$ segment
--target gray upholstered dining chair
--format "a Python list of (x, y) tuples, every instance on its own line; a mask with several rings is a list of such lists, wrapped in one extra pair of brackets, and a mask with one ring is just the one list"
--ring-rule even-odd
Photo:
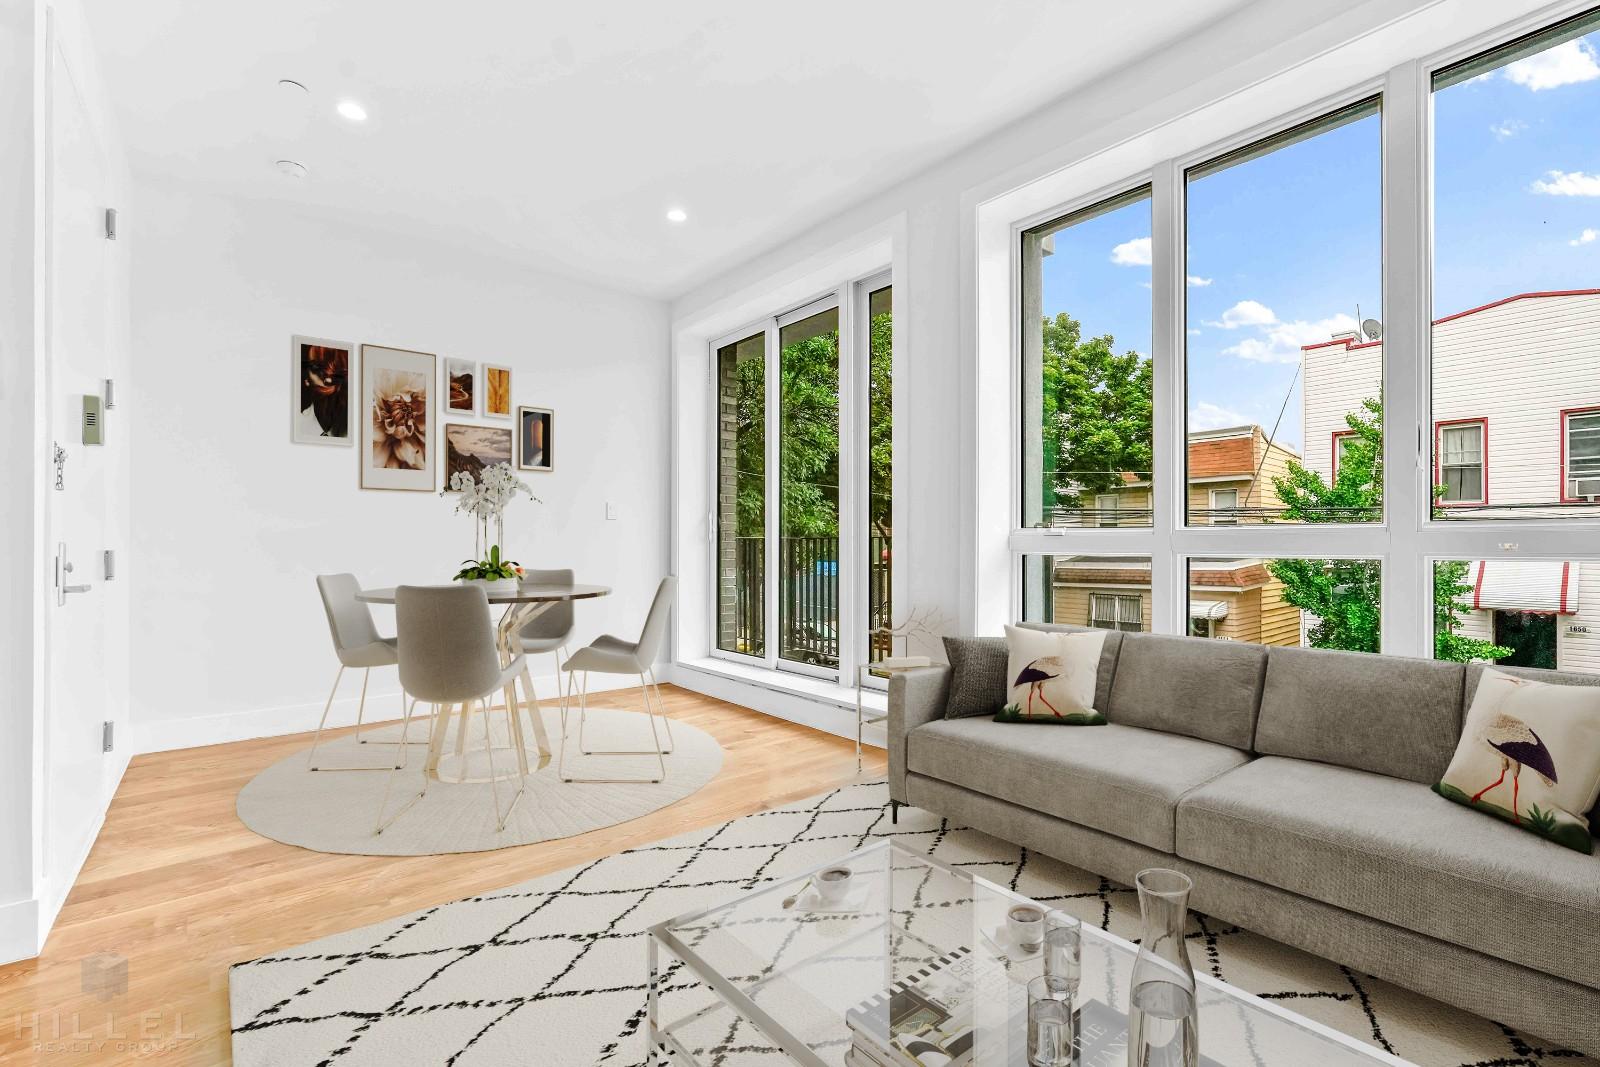
[[(352, 574), (317, 575), (316, 581), (329, 626), (335, 652), (340, 665), (326, 703), (308, 759), (308, 768), (313, 771), (388, 770), (391, 764), (327, 767), (317, 765), (317, 753), (343, 673), (348, 668), (364, 670), (355, 734), (358, 743), (370, 743), (369, 739), (361, 737), (367, 689), (373, 667), (395, 666), (398, 662), (395, 638), (384, 638), (378, 633), (367, 605), (356, 598), (361, 586)], [(404, 762), (404, 746), (396, 747), (398, 764)], [(405, 693), (401, 692), (402, 716), (406, 713)]]
[[(574, 673), (583, 674), (578, 715), (578, 750), (582, 755), (617, 756), (654, 755), (657, 761), (658, 773), (654, 778), (619, 778), (603, 779), (570, 777), (565, 770), (567, 731), (563, 728), (558, 775), (563, 782), (605, 783), (630, 782), (662, 782), (666, 773), (664, 756), (674, 751), (670, 722), (661, 706), (660, 690), (655, 680), (653, 664), (664, 642), (676, 587), (676, 577), (669, 575), (661, 581), (638, 640), (631, 642), (609, 635), (603, 635), (568, 659), (562, 668), (568, 673), (567, 700), (563, 700), (563, 725), (567, 720), (566, 705), (574, 691)], [(588, 673), (635, 675), (639, 677), (653, 743), (651, 748), (626, 750), (589, 750), (584, 747), (584, 727), (586, 722)], [(665, 725), (667, 744), (663, 749), (656, 724), (658, 714)]]
[[(549, 606), (524, 626), (518, 635), (522, 653), (526, 657), (550, 653), (555, 654), (558, 694), (565, 708), (566, 691), (562, 686), (560, 664), (566, 653), (566, 647), (571, 640), (575, 619), (575, 609), (572, 601), (563, 601)], [(523, 584), (538, 585), (572, 586), (575, 574), (571, 569), (527, 570), (522, 578)]]
[[(391, 773), (374, 832), (379, 834), (426, 794), (429, 779), (438, 777), (438, 763), (451, 708), (459, 706), (458, 749), (465, 755), (467, 734), (474, 707), (480, 710), (489, 769), (490, 792), (499, 830), (503, 830), (512, 811), (525, 792), (528, 769), (519, 707), (514, 688), (516, 676), (525, 669), (521, 655), (502, 665), (486, 593), (480, 585), (460, 584), (447, 586), (399, 586), (395, 593), (400, 679), (406, 693), (435, 707), (435, 719), (420, 792), (385, 821), (389, 797), (400, 768)], [(498, 691), (504, 695), (508, 732), (516, 754), (518, 789), (502, 812), (490, 719), (493, 708), (488, 698)], [(408, 711), (402, 730), (402, 745), (409, 731), (412, 715)]]

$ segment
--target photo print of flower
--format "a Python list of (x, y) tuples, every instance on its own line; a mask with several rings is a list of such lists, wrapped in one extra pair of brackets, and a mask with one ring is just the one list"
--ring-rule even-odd
[(351, 419), (353, 346), (348, 343), (296, 335), (291, 338), (291, 355), (294, 386), (294, 408), (292, 416), (292, 441), (299, 443), (349, 445), (352, 441), (350, 426)]
[(368, 438), (367, 447), (363, 450), (361, 483), (363, 488), (432, 491), (435, 482), (434, 427), (429, 394), (436, 377), (436, 357), (430, 354), (370, 345), (363, 345), (362, 401)]
[(445, 370), (447, 381), (447, 407), (449, 411), (466, 414), (472, 414), (476, 412), (477, 376), (477, 368), (475, 362), (448, 357), (445, 361)]

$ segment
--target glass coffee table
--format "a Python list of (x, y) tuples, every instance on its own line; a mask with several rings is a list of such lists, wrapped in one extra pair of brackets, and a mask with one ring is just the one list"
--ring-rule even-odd
[[(809, 870), (651, 927), (648, 939), (649, 984), (646, 1022), (652, 1054), (669, 1064), (797, 1063), (806, 1067), (872, 1067), (893, 1057), (870, 1058), (860, 1047), (863, 1029), (885, 1033), (890, 1012), (903, 1022), (908, 1011), (938, 1012), (937, 1005), (910, 1005), (904, 994), (892, 1001), (884, 994), (896, 986), (927, 989), (931, 975), (961, 966), (977, 990), (969, 1020), (973, 1067), (1026, 1067), (1024, 1026), (1027, 980), (1043, 970), (1038, 956), (1013, 947), (1005, 931), (1007, 910), (1029, 900), (1004, 887), (919, 854), (887, 839)], [(1228, 1067), (1315, 1064), (1331, 1067), (1407, 1063), (1372, 1046), (1202, 974), (1198, 978), (1200, 1052), (1204, 1063)], [(1126, 997), (1137, 948), (1124, 939), (1086, 925), (1082, 932), (1082, 978), (1077, 999), (1083, 1067), (1125, 1064)], [(839, 904), (823, 904), (811, 884), (812, 876), (833, 866), (851, 869), (849, 888)]]

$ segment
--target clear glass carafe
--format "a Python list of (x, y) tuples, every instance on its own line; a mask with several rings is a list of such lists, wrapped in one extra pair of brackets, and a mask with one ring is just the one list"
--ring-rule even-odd
[(1186, 947), (1187, 902), (1193, 883), (1183, 873), (1165, 869), (1148, 869), (1136, 876), (1144, 932), (1130, 981), (1128, 1067), (1199, 1067), (1196, 980)]

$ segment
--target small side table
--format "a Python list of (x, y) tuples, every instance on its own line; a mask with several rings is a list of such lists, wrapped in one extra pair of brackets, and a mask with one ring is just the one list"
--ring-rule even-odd
[(861, 701), (861, 692), (866, 686), (867, 678), (882, 678), (886, 680), (902, 670), (910, 670), (910, 667), (882, 667), (876, 664), (856, 664), (856, 774), (861, 773), (861, 730), (876, 725), (889, 717), (888, 712), (884, 712), (880, 715), (869, 715), (865, 706)]

